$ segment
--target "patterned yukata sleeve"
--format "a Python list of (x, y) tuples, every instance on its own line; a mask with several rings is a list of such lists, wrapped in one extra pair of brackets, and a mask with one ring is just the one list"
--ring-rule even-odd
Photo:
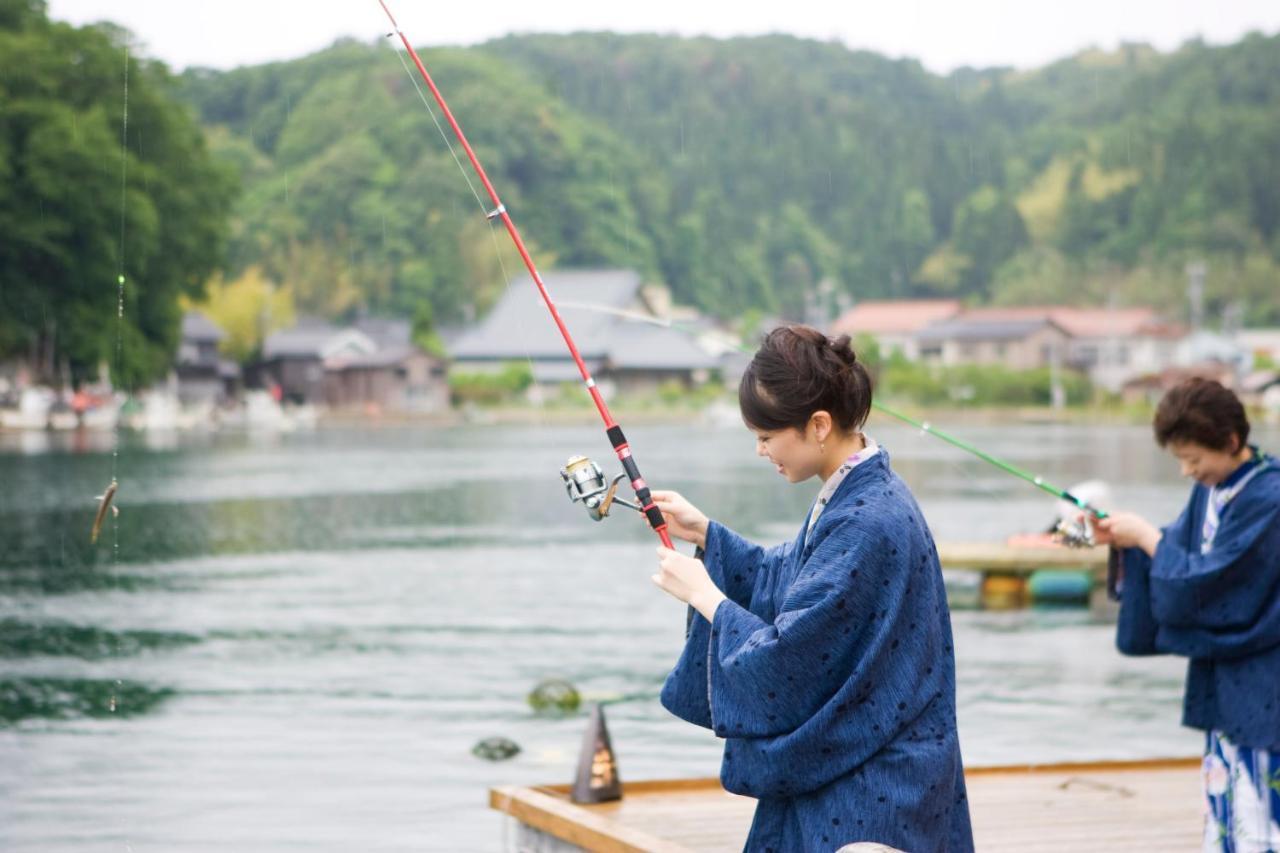
[(841, 690), (861, 700), (860, 713), (866, 712), (867, 736), (879, 748), (892, 736), (888, 720), (872, 719), (871, 708), (891, 716), (901, 704), (906, 719), (919, 710), (909, 705), (928, 702), (932, 695), (909, 696), (903, 687), (925, 663), (914, 661), (903, 667), (911, 653), (899, 647), (902, 636), (893, 629), (912, 574), (905, 566), (905, 553), (890, 556), (889, 537), (876, 525), (845, 522), (816, 545), (777, 608), (778, 616), (769, 622), (726, 599), (715, 612), (709, 658), (711, 715), (717, 735), (745, 738), (774, 737), (791, 732), (809, 720)]
[(787, 557), (792, 543), (788, 542), (766, 548), (751, 542), (718, 522), (712, 521), (708, 527), (702, 559), (713, 582), (732, 601), (744, 608), (749, 608), (756, 590), (767, 583)]
[[(713, 581), (736, 606), (749, 609), (756, 587), (765, 583), (788, 553), (789, 543), (767, 548), (754, 544), (717, 522), (710, 522), (702, 559)], [(712, 625), (691, 607), (686, 632), (686, 641), (680, 657), (665, 681), (660, 696), (661, 703), (673, 714), (689, 722), (708, 728), (712, 726), (710, 709), (708, 664)]]
[(1273, 491), (1242, 500), (1226, 515), (1211, 548), (1206, 554), (1174, 537), (1166, 537), (1157, 549), (1149, 579), (1151, 613), (1158, 626), (1155, 642), (1158, 650), (1197, 659), (1231, 660), (1251, 656), (1280, 645), (1280, 487), (1273, 487)]

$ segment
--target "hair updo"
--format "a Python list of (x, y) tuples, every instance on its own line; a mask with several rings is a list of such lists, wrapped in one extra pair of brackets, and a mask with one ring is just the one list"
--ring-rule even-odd
[(739, 387), (739, 402), (743, 419), (750, 428), (769, 431), (792, 428), (803, 431), (814, 413), (823, 409), (829, 413), (838, 429), (844, 432), (859, 431), (870, 413), (873, 388), (872, 378), (864, 364), (858, 361), (847, 334), (831, 339), (817, 329), (802, 324), (778, 327), (768, 333), (743, 375)]

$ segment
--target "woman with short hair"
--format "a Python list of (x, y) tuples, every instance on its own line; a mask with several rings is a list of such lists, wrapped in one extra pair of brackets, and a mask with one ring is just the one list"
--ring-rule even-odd
[(1154, 421), (1155, 439), (1179, 460), (1182, 473), (1195, 481), (1185, 508), (1174, 522), (1161, 530), (1134, 513), (1116, 513), (1098, 523), (1102, 538), (1118, 549), (1118, 594), (1122, 597), (1116, 644), (1128, 655), (1176, 654), (1189, 658), (1183, 724), (1206, 732), (1203, 782), (1207, 805), (1204, 850), (1228, 853), (1280, 850), (1280, 469), (1272, 458), (1248, 443), (1250, 428), (1244, 408), (1234, 393), (1213, 381), (1194, 378), (1170, 390), (1159, 404)]

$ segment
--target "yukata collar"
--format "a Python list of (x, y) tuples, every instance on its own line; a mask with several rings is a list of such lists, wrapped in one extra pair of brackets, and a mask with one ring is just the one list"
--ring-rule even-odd
[(1266, 457), (1256, 445), (1249, 445), (1252, 453), (1251, 457), (1240, 465), (1221, 483), (1216, 488), (1220, 490), (1229, 489), (1249, 474), (1250, 471), (1266, 462)]
[(836, 494), (848, 479), (854, 470), (873, 459), (883, 462), (886, 452), (869, 436), (863, 435), (867, 446), (848, 457), (824, 483), (810, 511), (806, 529), (812, 529), (825, 508), (834, 499)]

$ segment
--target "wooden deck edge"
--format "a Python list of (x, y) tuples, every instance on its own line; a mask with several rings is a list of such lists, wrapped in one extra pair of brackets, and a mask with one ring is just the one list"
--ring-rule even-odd
[[(690, 778), (647, 780), (623, 783), (624, 796), (630, 795), (682, 791), (722, 790), (721, 781), (715, 777), (696, 777)], [(540, 791), (567, 797), (573, 785), (567, 784), (551, 784), (538, 786), (532, 790)]]
[(1199, 769), (1202, 761), (1200, 756), (1152, 759), (1112, 760), (1101, 760), (1082, 762), (1067, 762), (1044, 764), (991, 765), (971, 767), (965, 766), (965, 776), (1010, 775), (1057, 773), (1112, 772), (1177, 770)]
[(511, 786), (490, 789), (490, 808), (506, 813), (528, 826), (585, 849), (602, 853), (687, 853), (686, 848), (641, 831), (621, 825), (574, 803), (540, 789)]
[[(612, 853), (687, 853), (687, 848), (640, 830), (623, 825), (608, 816), (609, 803), (594, 807), (578, 805), (568, 799), (570, 785), (546, 785), (537, 787), (506, 786), (489, 789), (489, 806), (518, 820), (527, 826), (588, 850)], [(1202, 758), (1194, 756), (1146, 759), (978, 766), (965, 768), (965, 778), (1056, 774), (1179, 771), (1191, 772), (1199, 768)], [(624, 796), (649, 795), (679, 792), (700, 793), (723, 791), (719, 778), (694, 778), (638, 781), (624, 784)]]

